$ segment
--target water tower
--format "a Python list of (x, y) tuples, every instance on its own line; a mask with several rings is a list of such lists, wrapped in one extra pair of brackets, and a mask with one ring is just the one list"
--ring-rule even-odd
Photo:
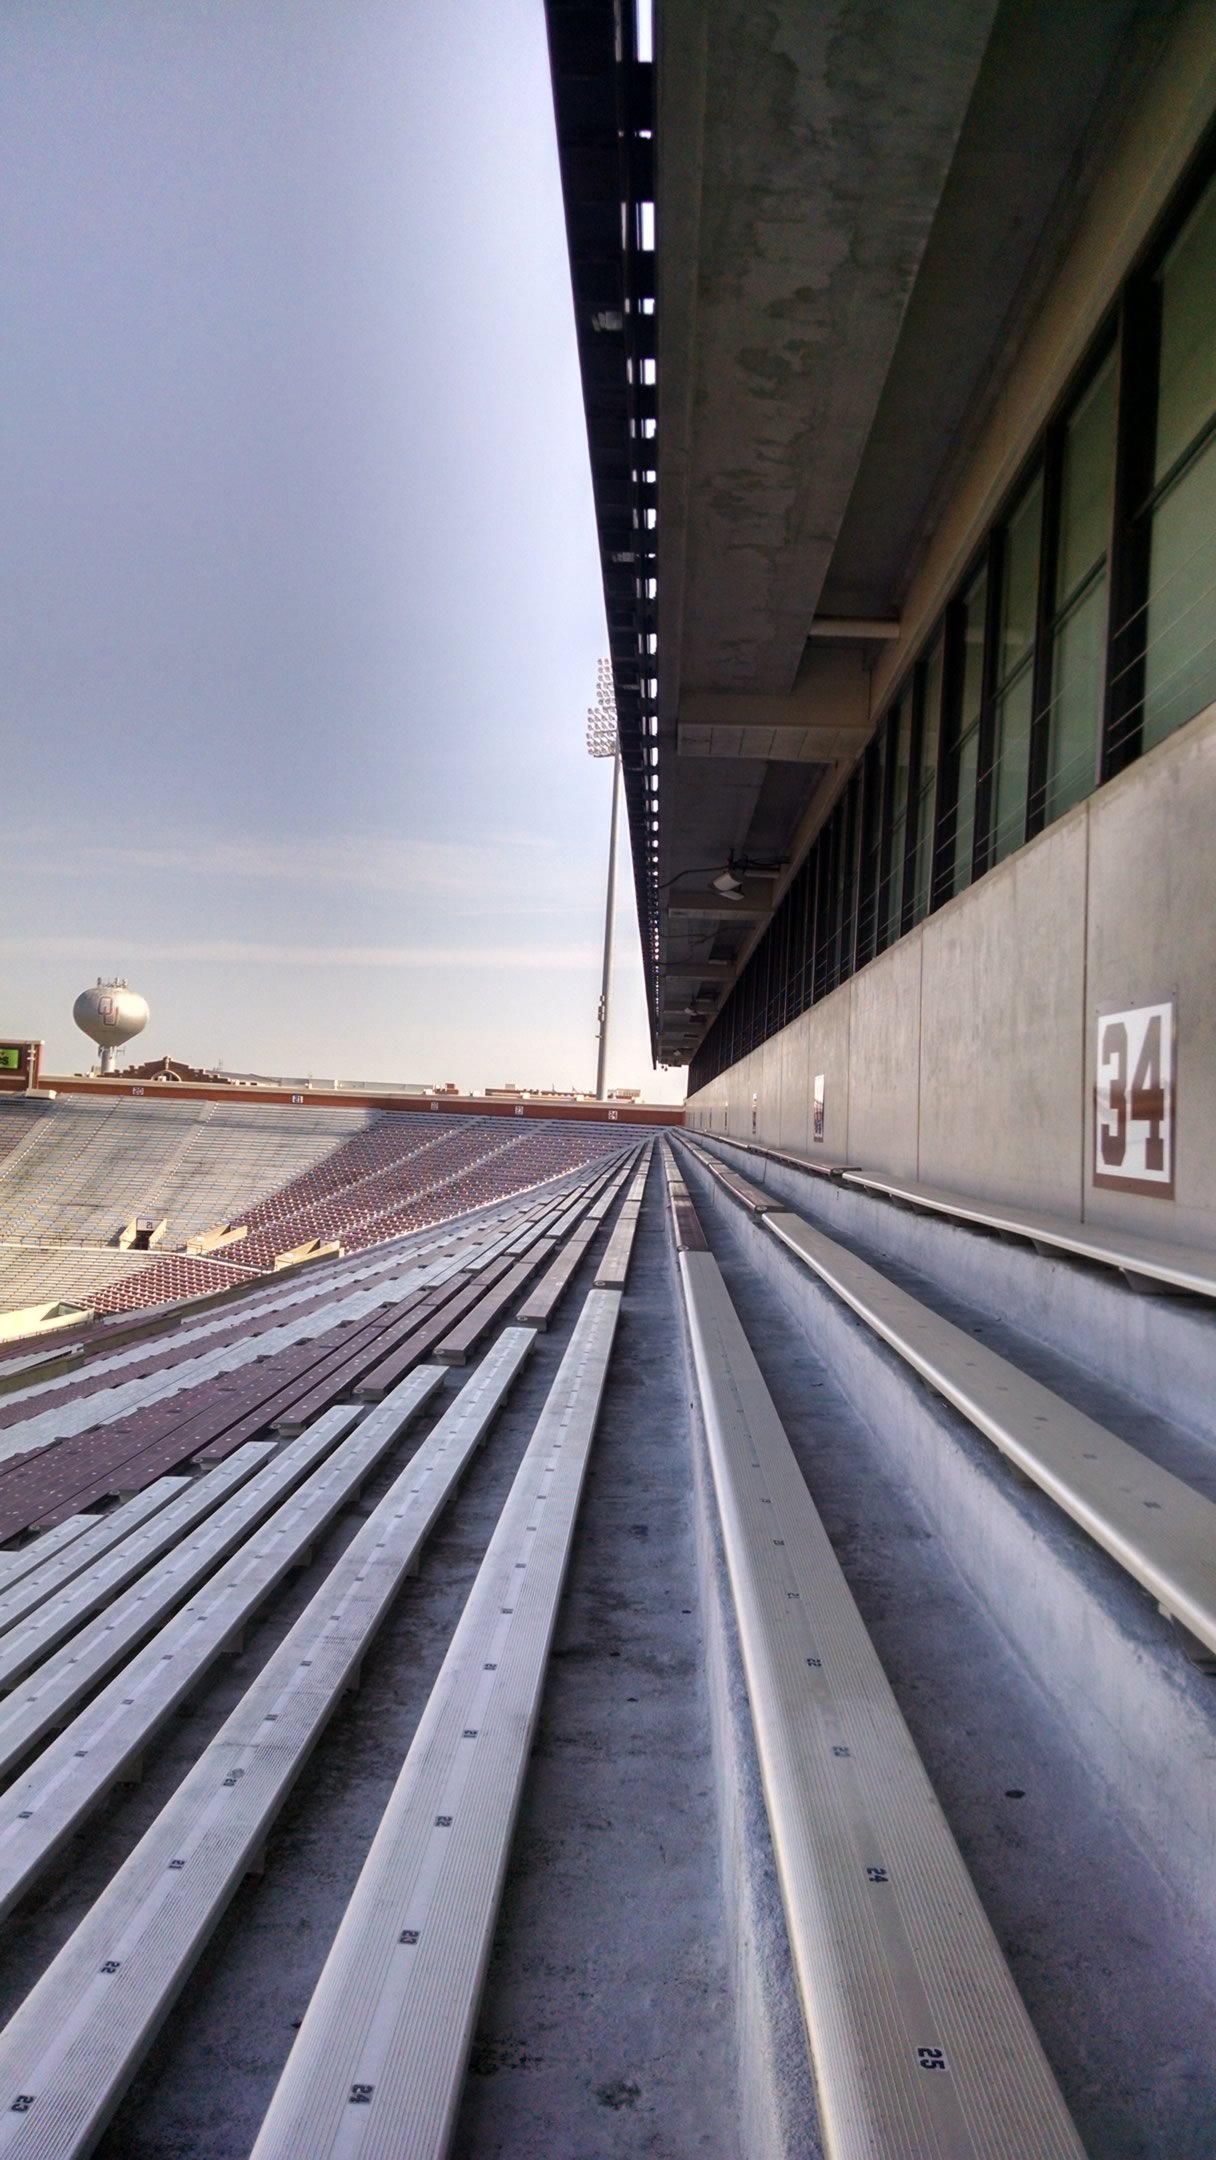
[(148, 1005), (142, 996), (132, 991), (123, 979), (103, 980), (98, 978), (96, 985), (81, 992), (73, 1006), (74, 1023), (101, 1049), (99, 1071), (104, 1075), (115, 1071), (117, 1051), (144, 1029), (150, 1016)]

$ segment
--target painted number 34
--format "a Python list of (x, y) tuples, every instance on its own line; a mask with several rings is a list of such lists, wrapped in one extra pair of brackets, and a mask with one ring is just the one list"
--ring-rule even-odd
[(1173, 1185), (1173, 1054), (1174, 1014), (1172, 1002), (1097, 1015), (1094, 1182), (1168, 1192)]

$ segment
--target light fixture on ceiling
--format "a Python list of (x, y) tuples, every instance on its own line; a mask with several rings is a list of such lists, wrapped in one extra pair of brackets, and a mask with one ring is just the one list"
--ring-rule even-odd
[(742, 898), (742, 883), (731, 865), (712, 879), (712, 886), (723, 898), (736, 902)]

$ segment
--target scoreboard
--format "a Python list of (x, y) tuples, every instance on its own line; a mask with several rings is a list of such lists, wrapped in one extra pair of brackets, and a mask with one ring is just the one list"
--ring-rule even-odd
[(25, 1091), (38, 1085), (40, 1063), (41, 1043), (0, 1038), (0, 1091)]

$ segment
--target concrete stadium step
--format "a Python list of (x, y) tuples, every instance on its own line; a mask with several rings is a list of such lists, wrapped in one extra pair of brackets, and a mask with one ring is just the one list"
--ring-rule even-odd
[(984, 1434), (1157, 1600), (1161, 1608), (1216, 1656), (1216, 1504), (938, 1314), (796, 1215), (779, 1210), (765, 1216), (766, 1226), (936, 1390)]
[(344, 1436), (360, 1415), (357, 1405), (330, 1410), (308, 1433), (278, 1450), (250, 1477), (244, 1464), (238, 1466), (246, 1481), (199, 1526), (85, 1627), (33, 1670), (0, 1706), (0, 1777), (6, 1777), (52, 1731), (191, 1593)]
[(879, 1663), (712, 1254), (689, 1236), (695, 1211), (677, 1184), (672, 1194), (688, 1326), (779, 1880), (815, 2075), (825, 2153), (846, 2160), (1082, 2160), (1082, 2147)]
[(490, 1428), (534, 1343), (533, 1331), (516, 1329), (501, 1336), (360, 1530), (235, 1709), (0, 2036), (0, 2088), (29, 2097), (16, 2123), (0, 2115), (0, 2151), (64, 2160), (90, 2152), (243, 1876), (255, 1863), (270, 1829), (344, 1692), (356, 1683), (360, 1664), (428, 1536)]
[(367, 1415), (208, 1581), (192, 1601), (163, 1626), (41, 1753), (0, 1800), (0, 1917), (9, 1911), (115, 1782), (128, 1781), (166, 1718), (181, 1704), (224, 1650), (236, 1646), (249, 1620), (290, 1569), (305, 1557), (439, 1388), (445, 1376), (438, 1367), (416, 1371), (392, 1396)]
[(315, 2160), (348, 2152), (366, 2160), (414, 2160), (443, 2153), (459, 2097), (581, 1493), (621, 1303), (619, 1291), (590, 1291), (545, 1404), (254, 2148), (254, 2160)]

